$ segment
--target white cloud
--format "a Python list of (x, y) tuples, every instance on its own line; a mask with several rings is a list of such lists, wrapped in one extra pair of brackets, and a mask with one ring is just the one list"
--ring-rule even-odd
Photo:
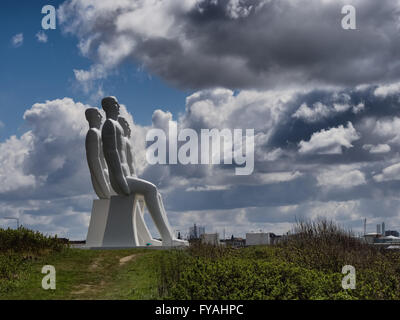
[(308, 154), (312, 153), (321, 154), (342, 154), (342, 148), (349, 148), (353, 147), (352, 142), (360, 139), (360, 135), (356, 131), (351, 122), (348, 122), (347, 126), (340, 125), (339, 127), (326, 130), (322, 130), (319, 132), (314, 133), (309, 141), (301, 141), (299, 144), (299, 152), (302, 154)]
[(317, 175), (318, 186), (330, 187), (345, 188), (349, 188), (357, 186), (366, 184), (365, 175), (360, 170), (354, 169), (350, 166), (337, 166), (333, 168), (323, 171)]
[(303, 174), (297, 171), (293, 172), (277, 172), (273, 173), (259, 174), (258, 177), (260, 184), (267, 184), (285, 182), (292, 181), (303, 176)]
[(374, 176), (375, 181), (380, 182), (395, 180), (400, 180), (400, 163), (398, 163), (393, 165), (392, 165), (384, 169), (383, 169), (382, 173)]
[[(376, 13), (372, 0), (364, 0), (365, 16), (373, 15), (377, 18), (366, 26), (362, 31), (349, 35), (349, 41), (342, 42), (341, 28), (335, 28), (338, 14), (332, 8), (334, 1), (308, 0), (306, 6), (303, 1), (282, 0), (278, 1), (250, 0), (209, 1), (203, 0), (163, 1), (153, 0), (117, 1), (97, 0), (68, 0), (61, 5), (58, 11), (60, 24), (64, 32), (69, 32), (78, 37), (81, 53), (92, 59), (94, 64), (103, 65), (106, 74), (126, 61), (134, 61), (169, 82), (183, 87), (200, 89), (220, 86), (244, 89), (280, 86), (284, 87), (314, 84), (325, 85), (361, 84), (366, 81), (375, 82), (399, 78), (392, 64), (396, 57), (397, 30), (391, 26), (397, 23), (396, 13), (399, 7), (398, 1), (384, 0), (381, 6), (387, 8)], [(89, 70), (87, 75), (78, 79), (93, 80), (101, 74)], [(313, 7), (319, 13), (310, 19), (309, 7)], [(370, 34), (375, 34), (375, 43), (370, 42)], [(219, 32), (214, 32), (217, 24)], [(293, 52), (302, 52), (298, 56)], [(248, 49), (243, 51), (243, 44)]]
[[(342, 103), (333, 103), (333, 107), (329, 107), (321, 102), (314, 103), (312, 109), (304, 102), (300, 107), (292, 116), (293, 118), (300, 119), (306, 122), (311, 123), (317, 122), (347, 111), (350, 110), (355, 114), (357, 114), (363, 111), (365, 107), (364, 103), (360, 103), (356, 105), (352, 105), (348, 102)], [(341, 98), (347, 101), (351, 100), (349, 96), (345, 97), (342, 95), (336, 96), (334, 93), (333, 98)]]
[(400, 144), (400, 118), (398, 117), (392, 117), (394, 118), (389, 118), (378, 120), (373, 122), (373, 126), (372, 130), (373, 134), (379, 137), (385, 138), (388, 139), (387, 143), (394, 144)]
[[(152, 126), (166, 130), (168, 121), (175, 121), (179, 128), (189, 127), (195, 129), (254, 128), (256, 133), (256, 162), (254, 175), (238, 178), (230, 166), (149, 166), (145, 159), (145, 135), (150, 128), (135, 124), (126, 107), (122, 104), (121, 112), (131, 125), (136, 161), (140, 177), (150, 180), (159, 187), (164, 197), (168, 215), (174, 228), (184, 230), (198, 219), (219, 230), (230, 221), (237, 223), (231, 230), (236, 233), (262, 228), (277, 233), (288, 231), (295, 217), (323, 214), (346, 221), (360, 218), (359, 214), (344, 210), (334, 210), (335, 206), (345, 206), (340, 202), (325, 207), (322, 201), (353, 197), (362, 204), (367, 200), (358, 198), (371, 197), (371, 187), (349, 189), (369, 183), (364, 173), (364, 164), (346, 166), (336, 165), (337, 161), (316, 156), (309, 161), (287, 146), (296, 136), (296, 132), (289, 132), (289, 140), (286, 135), (294, 121), (303, 131), (309, 125), (296, 121), (291, 115), (292, 107), (305, 99), (292, 91), (242, 91), (237, 93), (221, 88), (196, 92), (187, 98), (186, 111), (175, 120), (172, 114), (161, 109), (154, 111)], [(23, 218), (31, 225), (47, 232), (85, 238), (93, 193), (85, 157), (84, 140), (88, 128), (83, 111), (90, 106), (65, 98), (34, 104), (24, 115), (26, 135), (11, 138), (0, 144), (0, 207), (5, 213)], [(299, 148), (300, 154), (341, 154), (343, 148), (350, 148), (361, 136), (350, 123), (332, 128), (317, 130), (308, 141), (300, 141)], [(382, 137), (394, 130), (397, 125), (380, 124), (374, 119), (366, 130), (357, 122), (357, 128), (363, 135), (362, 145), (370, 152), (387, 151), (390, 146), (371, 139), (374, 144), (366, 145), (370, 141), (366, 131), (374, 132), (375, 124)], [(393, 176), (393, 169), (385, 169), (381, 175), (375, 175), (374, 181), (382, 181)], [(371, 163), (367, 169), (370, 173), (376, 171), (376, 163)], [(374, 215), (371, 208), (366, 214)], [(378, 188), (386, 188), (382, 183)], [(391, 213), (392, 206), (386, 210)]]
[(327, 117), (330, 115), (331, 111), (327, 106), (319, 102), (318, 102), (314, 104), (313, 109), (309, 108), (307, 104), (303, 103), (297, 111), (293, 114), (292, 118), (302, 119), (307, 122), (315, 122)]
[(363, 149), (368, 151), (372, 154), (374, 154), (387, 153), (391, 151), (391, 147), (387, 144), (383, 144), (373, 145), (367, 144), (363, 146)]
[(42, 30), (38, 32), (37, 32), (35, 36), (36, 37), (38, 42), (45, 43), (47, 43), (48, 39), (48, 37), (44, 31)]
[(382, 85), (375, 89), (374, 94), (376, 96), (381, 98), (385, 98), (388, 96), (394, 95), (400, 93), (400, 82), (396, 82), (398, 83), (395, 83), (387, 85)]
[(12, 44), (14, 47), (18, 47), (22, 46), (24, 40), (24, 36), (23, 33), (19, 33), (19, 34), (14, 35), (11, 40)]
[(25, 158), (31, 150), (33, 135), (29, 132), (18, 139), (17, 137), (13, 136), (8, 139), (4, 142), (0, 144), (0, 193), (4, 193), (21, 189), (28, 189), (34, 187), (36, 183), (36, 180), (34, 176), (30, 174), (25, 174), (23, 168)]

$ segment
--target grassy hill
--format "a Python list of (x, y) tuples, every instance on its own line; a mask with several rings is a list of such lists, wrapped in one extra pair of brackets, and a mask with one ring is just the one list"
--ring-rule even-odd
[[(293, 235), (278, 245), (237, 249), (197, 245), (185, 250), (172, 250), (164, 251), (140, 249), (120, 250), (84, 250), (67, 248), (59, 239), (47, 237), (22, 228), (16, 231), (0, 229), (0, 299), (186, 299), (370, 299), (400, 299), (400, 253), (378, 249), (361, 242), (333, 224), (321, 221), (317, 223), (299, 224)], [(40, 272), (44, 265), (53, 265), (56, 270), (56, 290), (45, 290), (40, 286), (44, 275)], [(341, 272), (344, 265), (353, 265), (356, 269), (356, 290), (344, 290), (341, 285), (344, 276)]]
[[(0, 299), (109, 299), (157, 299), (157, 274), (154, 261), (159, 253), (155, 251), (134, 250), (92, 250), (66, 249), (61, 252), (35, 258), (24, 271), (17, 283), (11, 290), (7, 290), (0, 293)], [(40, 271), (44, 265), (53, 265), (56, 270), (56, 290), (44, 290), (41, 286), (41, 282), (44, 275)]]

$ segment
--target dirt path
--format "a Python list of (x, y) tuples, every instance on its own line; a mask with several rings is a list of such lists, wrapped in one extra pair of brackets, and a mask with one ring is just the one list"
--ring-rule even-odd
[[(99, 273), (102, 272), (105, 267), (104, 264), (108, 264), (107, 268), (108, 272), (115, 272), (121, 267), (132, 261), (137, 258), (141, 254), (134, 254), (122, 257), (116, 256), (110, 265), (106, 257), (102, 256), (96, 257), (89, 265), (87, 270), (89, 274)], [(111, 283), (106, 274), (100, 282), (96, 281), (96, 282), (83, 283), (75, 286), (71, 294), (77, 298), (83, 298), (86, 296), (97, 296), (103, 292), (108, 287), (113, 284)]]
[(137, 257), (137, 254), (135, 254), (128, 256), (124, 257), (119, 260), (119, 265), (122, 266), (126, 263)]

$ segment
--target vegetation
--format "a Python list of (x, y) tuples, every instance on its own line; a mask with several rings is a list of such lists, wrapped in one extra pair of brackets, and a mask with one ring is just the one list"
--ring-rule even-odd
[[(24, 228), (16, 230), (6, 230), (0, 229), (0, 299), (157, 299), (157, 279), (155, 261), (158, 252), (140, 249), (124, 250), (92, 250), (72, 249), (61, 240), (56, 237), (48, 237)], [(41, 272), (43, 265), (53, 265), (56, 270), (56, 290), (44, 290), (41, 285), (44, 276)]]
[[(171, 250), (165, 251), (142, 249), (120, 250), (85, 250), (68, 248), (60, 239), (48, 237), (25, 229), (14, 230), (0, 230), (0, 299), (250, 299), (400, 299), (400, 254), (394, 251), (384, 250), (363, 243), (333, 223), (321, 220), (316, 222), (298, 223), (291, 234), (276, 245), (244, 248), (218, 247), (196, 244), (185, 250)], [(46, 290), (41, 289), (41, 268), (46, 264), (54, 265), (57, 271), (57, 290)], [(341, 272), (344, 265), (353, 265), (356, 269), (356, 290), (344, 290), (341, 285), (344, 276)]]
[(17, 288), (21, 285), (22, 280), (27, 279), (29, 269), (31, 262), (36, 260), (45, 255), (56, 252), (61, 252), (66, 246), (61, 240), (56, 237), (48, 237), (38, 232), (34, 232), (25, 228), (21, 227), (16, 230), (8, 229), (0, 229), (0, 294), (9, 292)]
[[(368, 245), (353, 237), (351, 233), (343, 230), (333, 223), (323, 220), (318, 222), (298, 223), (291, 234), (277, 245), (242, 249), (222, 248), (197, 245), (186, 251), (165, 252), (160, 258), (159, 264), (160, 269), (159, 294), (168, 299), (400, 299), (400, 281), (399, 253), (387, 251)], [(344, 290), (341, 284), (344, 276), (341, 272), (344, 265), (353, 265), (356, 269), (356, 290)]]

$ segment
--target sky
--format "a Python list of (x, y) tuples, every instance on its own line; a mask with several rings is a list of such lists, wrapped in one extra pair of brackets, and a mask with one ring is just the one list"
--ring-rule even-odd
[[(358, 233), (362, 231), (363, 219), (367, 218), (367, 231), (375, 231), (375, 225), (384, 221), (387, 229), (400, 229), (400, 60), (400, 2), (391, 0), (317, 0), (116, 0), (13, 1), (5, 0), (0, 6), (0, 226), (15, 226), (14, 222), (1, 217), (18, 217), (23, 225), (47, 233), (75, 239), (85, 239), (94, 194), (85, 157), (84, 141), (88, 126), (84, 117), (85, 108), (100, 106), (101, 97), (115, 95), (123, 106), (122, 113), (130, 121), (136, 162), (140, 176), (155, 183), (163, 195), (168, 216), (174, 229), (185, 234), (193, 223), (206, 226), (206, 231), (244, 236), (246, 232), (261, 230), (278, 234), (286, 233), (296, 220), (327, 218)], [(251, 176), (236, 176), (230, 165), (149, 165), (145, 159), (145, 136), (150, 128), (165, 128), (169, 121), (175, 121), (179, 128), (206, 129), (255, 129), (255, 169)], [(342, 7), (350, 3), (356, 10), (357, 26), (354, 31), (342, 28)], [(53, 5), (57, 10), (56, 30), (42, 30), (43, 5)], [(151, 232), (157, 233), (147, 215)]]

